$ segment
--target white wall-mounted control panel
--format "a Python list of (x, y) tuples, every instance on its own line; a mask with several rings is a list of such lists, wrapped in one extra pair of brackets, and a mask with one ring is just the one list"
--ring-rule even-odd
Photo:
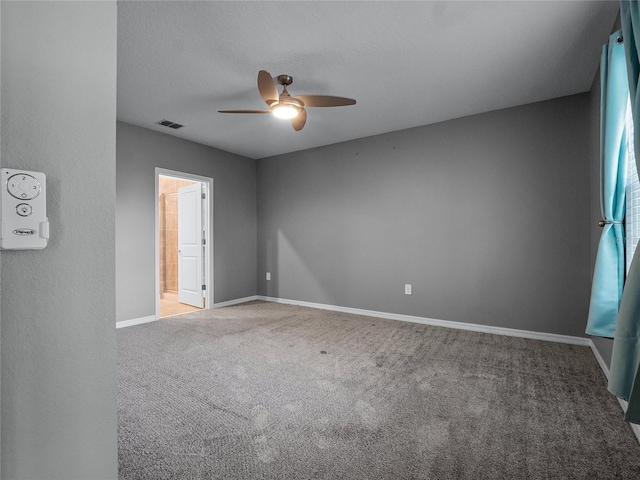
[(49, 239), (49, 224), (46, 213), (46, 178), (45, 173), (5, 168), (1, 168), (0, 173), (1, 177), (0, 212), (0, 250), (15, 250), (42, 249), (46, 247)]

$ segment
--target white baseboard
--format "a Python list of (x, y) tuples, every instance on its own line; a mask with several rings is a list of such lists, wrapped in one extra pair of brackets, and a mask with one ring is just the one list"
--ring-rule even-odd
[(367, 316), (442, 327), (486, 333), (532, 339), (584, 346), (590, 346), (591, 340), (587, 338), (531, 331), (475, 324), (398, 314), (322, 304), (263, 296), (257, 296), (258, 299), (270, 302), (288, 304), (320, 309)]
[[(134, 319), (116, 322), (116, 329), (152, 322), (157, 320), (154, 314), (149, 316)], [(251, 301), (257, 300), (259, 298), (256, 296), (251, 296), (227, 301), (213, 304), (211, 308), (214, 309), (226, 307)]]
[(116, 322), (116, 329), (147, 323), (152, 322), (157, 320), (154, 314), (149, 316), (134, 319)]
[(590, 347), (592, 351), (592, 352), (595, 357), (607, 380), (609, 379), (610, 373), (609, 368), (606, 363), (602, 357), (600, 353), (591, 339), (589, 339), (590, 343)]
[[(592, 352), (594, 355), (607, 380), (608, 380), (610, 376), (610, 372), (609, 368), (595, 345), (590, 338), (590, 345)], [(639, 443), (640, 443), (640, 425), (632, 423), (629, 424)], [(628, 402), (620, 398), (616, 397), (624, 413), (626, 413), (628, 406)]]
[(239, 304), (248, 302), (258, 300), (258, 295), (253, 295), (255, 296), (250, 296), (232, 300), (226, 301), (224, 302), (214, 303), (211, 308), (221, 308)]

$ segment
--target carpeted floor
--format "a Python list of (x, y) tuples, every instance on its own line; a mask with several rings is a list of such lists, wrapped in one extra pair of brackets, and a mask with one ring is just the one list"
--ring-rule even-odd
[(617, 400), (606, 391), (606, 381), (589, 348), (413, 324), (272, 303), (254, 302), (222, 309), (197, 312), (118, 330), (118, 356), (119, 463), (121, 479), (468, 479), (535, 479), (640, 478), (640, 446), (623, 416)]

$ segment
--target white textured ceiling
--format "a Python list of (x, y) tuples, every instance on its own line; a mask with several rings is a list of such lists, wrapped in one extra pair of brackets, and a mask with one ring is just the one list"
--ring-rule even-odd
[[(118, 1), (118, 120), (251, 157), (259, 158), (442, 121), (454, 118), (588, 91), (597, 69), (601, 50), (614, 23), (619, 5), (618, 1), (479, 1), (271, 2)], [(220, 109), (266, 109), (256, 87), (256, 76), (262, 68), (275, 75), (287, 73), (295, 78), (289, 93), (333, 95), (356, 98), (356, 106), (308, 109), (307, 125), (296, 133), (289, 122), (266, 115), (233, 115), (216, 113)], [(186, 125), (178, 131), (154, 124), (162, 118)]]

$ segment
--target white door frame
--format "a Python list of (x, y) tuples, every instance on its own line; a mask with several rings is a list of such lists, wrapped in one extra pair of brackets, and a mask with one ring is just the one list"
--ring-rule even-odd
[(159, 320), (160, 280), (159, 253), (160, 249), (159, 226), (159, 175), (168, 176), (200, 182), (204, 185), (206, 200), (203, 206), (205, 210), (203, 227), (206, 233), (205, 256), (204, 274), (206, 287), (204, 298), (205, 298), (205, 309), (212, 309), (214, 302), (214, 267), (214, 245), (213, 216), (214, 208), (213, 201), (214, 183), (212, 178), (208, 177), (156, 167), (155, 170), (155, 217), (154, 221), (155, 241), (155, 319)]

